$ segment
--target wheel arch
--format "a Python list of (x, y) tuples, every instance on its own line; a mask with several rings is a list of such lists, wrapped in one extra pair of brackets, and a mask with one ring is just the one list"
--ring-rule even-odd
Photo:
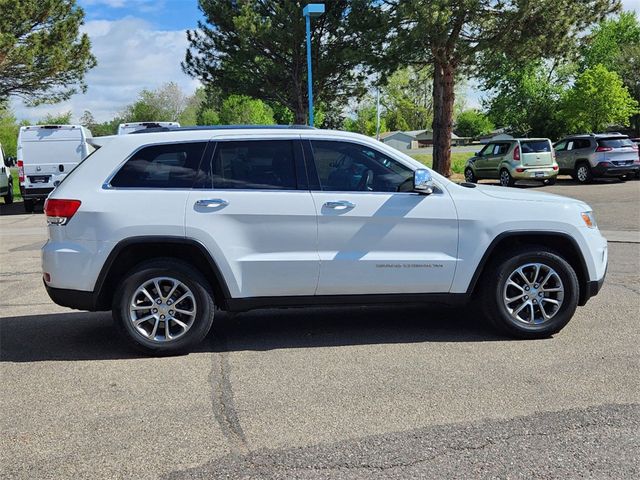
[(131, 269), (143, 262), (156, 258), (170, 258), (184, 261), (190, 264), (200, 272), (210, 284), (218, 307), (226, 308), (230, 294), (225, 280), (218, 266), (204, 245), (196, 240), (182, 237), (143, 236), (130, 238), (119, 242), (110, 253), (98, 276), (94, 290), (96, 310), (109, 310), (119, 282)]
[(574, 238), (567, 234), (562, 232), (516, 231), (508, 231), (500, 234), (491, 242), (482, 257), (473, 275), (467, 290), (467, 294), (473, 294), (476, 290), (477, 285), (492, 259), (495, 258), (494, 252), (507, 252), (514, 247), (529, 245), (534, 246), (545, 246), (561, 255), (572, 267), (578, 277), (580, 289), (579, 296), (579, 306), (585, 305), (590, 296), (588, 267), (578, 244)]

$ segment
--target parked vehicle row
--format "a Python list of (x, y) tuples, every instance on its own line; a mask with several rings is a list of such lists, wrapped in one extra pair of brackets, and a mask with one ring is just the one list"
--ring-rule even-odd
[(580, 183), (590, 183), (595, 177), (640, 178), (640, 156), (638, 143), (631, 140), (628, 136), (616, 133), (575, 135), (564, 138), (552, 146), (550, 139), (535, 139), (525, 138), (494, 141), (489, 143), (480, 151), (467, 161), (464, 172), (465, 180), (473, 184), (481, 179), (498, 179), (503, 186), (514, 186), (517, 180), (539, 180), (547, 184), (554, 184), (558, 174), (568, 174)]
[[(204, 338), (211, 327), (216, 309), (239, 311), (269, 307), (300, 307), (313, 305), (430, 302), (462, 303), (475, 300), (494, 324), (508, 334), (523, 338), (547, 337), (562, 329), (580, 306), (601, 289), (607, 267), (607, 243), (598, 230), (590, 207), (581, 201), (538, 192), (452, 182), (399, 151), (359, 134), (303, 128), (184, 128), (180, 130), (111, 137), (92, 155), (87, 158), (51, 193), (45, 206), (49, 238), (42, 251), (43, 278), (50, 298), (60, 305), (83, 310), (112, 310), (117, 327), (132, 344), (152, 354), (189, 349)], [(524, 140), (508, 147), (511, 157), (517, 145), (521, 162), (528, 170), (549, 171), (550, 144), (536, 140)]]

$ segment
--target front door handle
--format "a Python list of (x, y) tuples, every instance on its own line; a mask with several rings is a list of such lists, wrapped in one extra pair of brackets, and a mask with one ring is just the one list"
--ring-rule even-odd
[(339, 210), (343, 210), (350, 209), (355, 207), (354, 203), (347, 201), (344, 200), (340, 201), (334, 201), (326, 202), (323, 207)]
[(229, 202), (223, 199), (202, 199), (204, 200), (200, 200), (196, 201), (195, 206), (198, 207), (213, 208), (217, 208), (226, 206), (230, 203)]

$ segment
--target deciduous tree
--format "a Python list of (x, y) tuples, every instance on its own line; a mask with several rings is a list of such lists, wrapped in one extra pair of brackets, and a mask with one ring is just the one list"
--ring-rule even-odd
[(388, 0), (373, 2), (362, 0), (357, 8), (364, 38), (371, 41), (371, 63), (379, 69), (395, 70), (398, 65), (431, 65), (433, 69), (434, 149), (434, 168), (448, 177), (451, 173), (450, 141), (453, 124), (456, 78), (462, 73), (472, 71), (478, 60), (485, 52), (500, 53), (506, 58), (535, 58), (561, 51), (573, 42), (578, 33), (620, 6), (618, 0), (491, 0)]
[(639, 112), (638, 103), (629, 93), (618, 74), (609, 71), (601, 64), (586, 70), (578, 76), (573, 87), (567, 93), (563, 103), (562, 112), (573, 131), (588, 132), (599, 132), (604, 131), (606, 127), (613, 124), (620, 125), (629, 125), (629, 117)]

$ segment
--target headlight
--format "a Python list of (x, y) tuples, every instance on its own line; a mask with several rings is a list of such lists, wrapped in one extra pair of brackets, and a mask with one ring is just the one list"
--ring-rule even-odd
[(595, 217), (593, 213), (593, 211), (586, 211), (588, 212), (583, 212), (582, 211), (581, 216), (586, 226), (590, 228), (597, 228)]

